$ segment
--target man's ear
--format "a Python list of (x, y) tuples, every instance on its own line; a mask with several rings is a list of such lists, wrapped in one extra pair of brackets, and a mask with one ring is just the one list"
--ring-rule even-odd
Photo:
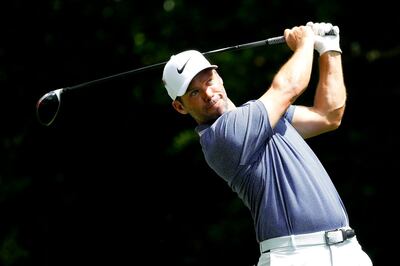
[(186, 114), (188, 113), (185, 109), (183, 105), (180, 101), (176, 100), (175, 99), (172, 103), (173, 108), (178, 112), (182, 114)]

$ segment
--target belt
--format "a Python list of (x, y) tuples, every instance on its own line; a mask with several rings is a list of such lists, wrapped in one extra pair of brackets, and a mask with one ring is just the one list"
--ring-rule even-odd
[(287, 247), (305, 246), (320, 245), (332, 245), (336, 244), (341, 243), (355, 236), (355, 231), (350, 228), (341, 228), (333, 230), (312, 233), (287, 236), (279, 237), (265, 240), (260, 243), (260, 249), (261, 253), (266, 253), (273, 249)]

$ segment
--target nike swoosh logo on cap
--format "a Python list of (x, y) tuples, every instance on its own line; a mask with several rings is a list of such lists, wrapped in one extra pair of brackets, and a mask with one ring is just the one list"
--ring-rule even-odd
[(177, 67), (177, 72), (180, 74), (183, 72), (186, 66), (186, 65), (190, 59), (190, 57), (180, 69), (178, 68)]

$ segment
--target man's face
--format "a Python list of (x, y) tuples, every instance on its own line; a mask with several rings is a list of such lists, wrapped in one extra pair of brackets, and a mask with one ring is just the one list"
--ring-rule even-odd
[(175, 100), (173, 103), (174, 108), (179, 112), (183, 114), (189, 114), (196, 120), (198, 124), (202, 124), (211, 122), (217, 119), (221, 115), (228, 110), (228, 100), (222, 79), (215, 70), (210, 68), (202, 71), (193, 78), (185, 94), (179, 98), (181, 100)]

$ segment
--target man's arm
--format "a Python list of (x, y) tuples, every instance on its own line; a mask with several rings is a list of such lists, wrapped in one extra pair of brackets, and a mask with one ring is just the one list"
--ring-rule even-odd
[(316, 34), (321, 27), (327, 27), (326, 32), (333, 28), (338, 32), (335, 36), (316, 37), (315, 48), (320, 53), (319, 62), (319, 80), (315, 94), (313, 106), (309, 107), (302, 106), (298, 106), (295, 110), (292, 122), (293, 125), (304, 138), (312, 137), (338, 128), (341, 122), (344, 113), (346, 98), (346, 88), (344, 82), (342, 66), (341, 51), (339, 44), (339, 29), (330, 24), (322, 23), (310, 24)]
[(314, 98), (313, 107), (297, 106), (295, 110), (292, 122), (293, 125), (304, 138), (308, 138), (330, 131), (337, 129), (340, 125), (344, 113), (346, 98), (346, 90), (343, 77), (341, 58), (341, 54), (336, 52), (325, 52), (320, 58), (320, 78)]
[(312, 69), (314, 49), (314, 34), (311, 28), (307, 26), (301, 26), (285, 30), (284, 34), (287, 44), (290, 48), (294, 52), (287, 62), (282, 66), (275, 76), (271, 85), (264, 95), (261, 96), (260, 99), (266, 107), (270, 124), (274, 128), (279, 119), (280, 119), (287, 109), (303, 92), (309, 83)]

